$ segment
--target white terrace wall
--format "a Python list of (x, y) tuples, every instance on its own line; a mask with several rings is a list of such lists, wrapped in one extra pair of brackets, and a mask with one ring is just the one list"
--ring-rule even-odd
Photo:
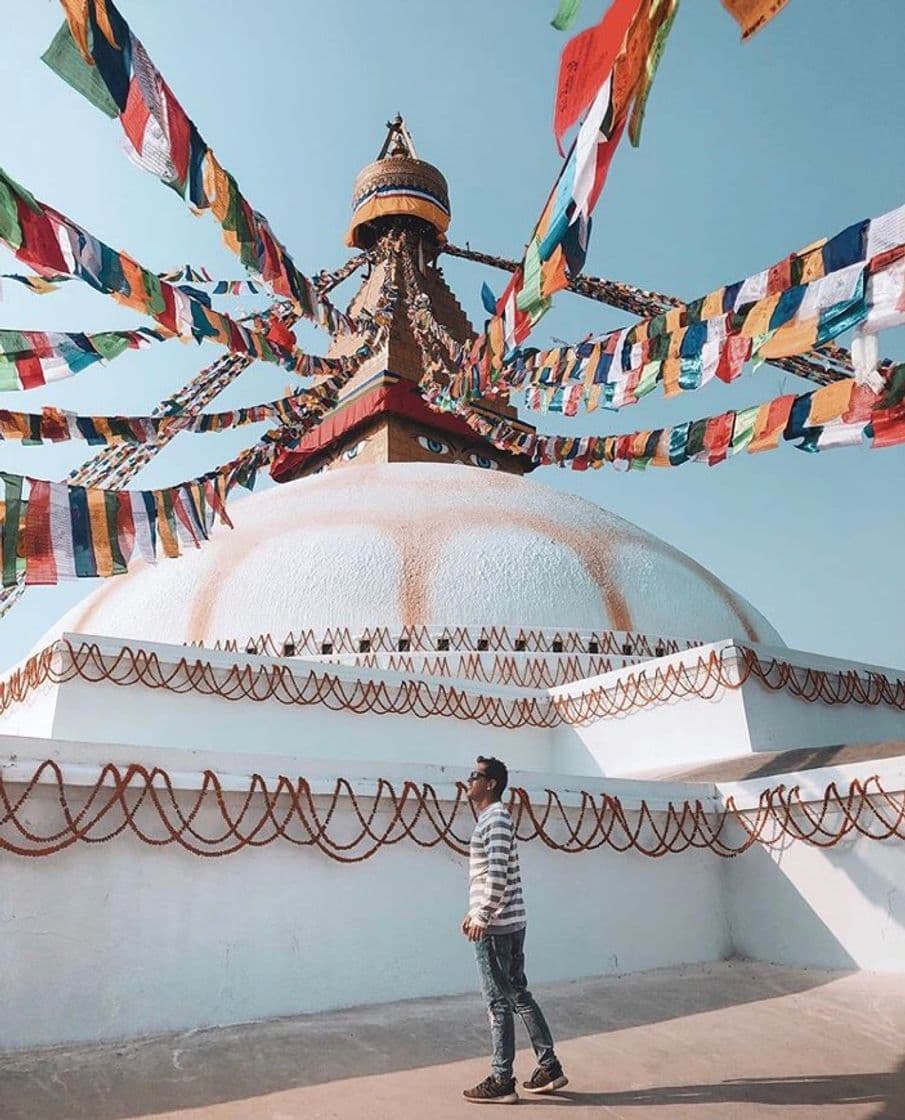
[[(127, 742), (141, 748), (187, 742), (201, 749), (242, 751), (254, 743), (260, 751), (302, 758), (332, 758), (442, 763), (468, 772), (477, 754), (497, 755), (524, 769), (550, 770), (550, 733), (546, 729), (527, 726), (515, 731), (452, 717), (419, 718), (418, 714), (386, 715), (332, 709), (323, 704), (299, 705), (282, 703), (278, 698), (228, 700), (198, 691), (172, 692), (133, 683), (126, 688), (107, 681), (94, 682), (76, 677), (45, 693), (44, 702), (53, 706), (50, 734), (57, 739), (114, 743)], [(157, 655), (166, 673), (184, 656), (198, 657), (222, 678), (234, 667), (249, 667), (249, 673), (286, 664), (272, 658), (207, 650), (191, 651), (176, 646), (133, 643), (133, 648)], [(410, 679), (399, 673), (294, 661), (291, 670), (300, 683), (309, 672), (334, 676), (352, 688), (357, 681), (383, 685), (390, 696)], [(464, 682), (456, 687), (477, 699), (496, 696), (508, 701), (527, 695), (523, 689)], [(123, 644), (112, 640), (88, 638), (114, 657)], [(0, 722), (0, 729), (35, 735), (26, 725)], [(46, 726), (47, 718), (34, 715), (36, 704), (29, 718), (37, 728)], [(16, 719), (16, 705), (9, 713), (9, 721)]]
[[(786, 690), (772, 691), (752, 676), (741, 688), (720, 687), (699, 664), (712, 654), (722, 657), (724, 670), (738, 680), (735, 643), (726, 640), (557, 688), (535, 690), (467, 681), (445, 682), (479, 706), (496, 698), (505, 702), (577, 697), (591, 689), (605, 689), (618, 701), (620, 688), (643, 671), (649, 676), (681, 669), (704, 693), (666, 698), (579, 726), (504, 728), (449, 716), (359, 714), (318, 704), (303, 706), (271, 700), (228, 700), (198, 691), (170, 692), (135, 684), (125, 688), (107, 681), (68, 680), (58, 686), (45, 684), (0, 717), (0, 731), (62, 739), (132, 743), (139, 747), (170, 743), (175, 735), (202, 748), (242, 750), (253, 741), (263, 750), (304, 758), (334, 757), (442, 763), (466, 769), (478, 753), (499, 755), (518, 767), (568, 774), (640, 775), (665, 772), (746, 753), (905, 738), (905, 713), (887, 705), (807, 703)], [(133, 642), (131, 647), (157, 656), (166, 673), (184, 657), (196, 658), (221, 678), (238, 667), (254, 673), (287, 665), (270, 657)], [(352, 690), (358, 681), (394, 693), (411, 686), (411, 675), (382, 669), (294, 660), (289, 664), (299, 682), (310, 672), (332, 675)], [(857, 672), (864, 678), (875, 667), (838, 661), (796, 651), (755, 647), (765, 659), (775, 654), (802, 668)], [(112, 662), (125, 642), (72, 635), (73, 643), (96, 642)], [(425, 679), (424, 687), (437, 691), (441, 683)]]
[[(316, 851), (282, 842), (216, 859), (201, 858), (174, 847), (154, 848), (126, 834), (104, 845), (79, 844), (59, 854), (36, 859), (0, 855), (4, 888), (0, 898), (0, 988), (3, 992), (0, 1049), (119, 1038), (414, 997), (475, 990), (477, 982), (472, 949), (458, 931), (466, 903), (467, 860), (440, 846), (426, 851), (405, 840), (362, 863), (342, 866)], [(536, 840), (521, 846), (529, 918), (528, 961), (532, 981), (547, 981), (719, 959), (730, 952), (722, 901), (720, 861), (705, 851), (657, 859), (605, 850), (576, 855), (557, 854)], [(452, 792), (440, 769), (384, 766), (374, 771), (432, 783), (445, 798)], [(71, 758), (130, 757), (130, 749), (66, 743), (63, 753)], [(610, 783), (631, 807), (641, 797), (659, 799), (665, 791), (648, 783)], [(211, 753), (196, 761), (221, 772), (237, 767), (236, 757)], [(44, 806), (29, 813), (33, 825), (54, 814), (55, 787), (46, 787)], [(184, 770), (189, 758), (173, 751), (171, 761), (186, 786), (198, 779)], [(553, 776), (514, 774), (514, 782), (543, 789)], [(296, 760), (283, 758), (272, 773), (293, 773)], [(212, 830), (220, 815), (198, 819), (201, 830)], [(350, 812), (342, 809), (335, 825), (350, 824)], [(34, 744), (22, 741), (18, 754), (25, 758)], [(682, 795), (682, 787), (666, 787), (671, 796)]]
[[(605, 689), (616, 704), (622, 699), (618, 688), (644, 670), (653, 685), (656, 672), (685, 669), (689, 683), (697, 677), (703, 695), (692, 694), (664, 699), (581, 726), (559, 726), (553, 732), (553, 769), (561, 772), (630, 775), (665, 772), (750, 753), (905, 738), (905, 712), (888, 705), (809, 703), (784, 689), (772, 691), (752, 675), (740, 688), (717, 686), (698, 665), (713, 652), (722, 656), (724, 670), (739, 681), (735, 643), (725, 641), (674, 654), (639, 667), (616, 670), (598, 677), (548, 690), (556, 697), (578, 696), (590, 689)], [(783, 648), (751, 646), (765, 661), (775, 656), (803, 670), (810, 668), (831, 673), (856, 672), (866, 682), (868, 672), (884, 673), (891, 680), (905, 676), (905, 672), (837, 660)]]
[[(798, 966), (905, 972), (905, 843), (901, 839), (879, 840), (864, 838), (853, 832), (834, 847), (822, 848), (802, 843), (788, 844), (778, 851), (759, 847), (726, 863), (725, 898), (734, 953), (762, 961)], [(781, 779), (790, 787), (800, 785), (803, 797), (816, 799), (809, 808), (816, 814), (827, 785), (833, 780), (844, 793), (853, 779), (878, 775), (885, 790), (901, 801), (905, 783), (905, 758), (818, 770)], [(756, 803), (763, 782), (719, 783), (721, 795), (733, 795), (740, 807)], [(885, 806), (886, 817), (894, 820), (898, 806)], [(838, 825), (839, 814), (826, 818), (830, 830)]]

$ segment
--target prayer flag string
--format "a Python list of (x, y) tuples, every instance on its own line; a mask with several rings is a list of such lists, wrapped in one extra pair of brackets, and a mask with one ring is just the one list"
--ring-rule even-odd
[(188, 202), (196, 214), (208, 209), (221, 225), (226, 245), (236, 254), (246, 268), (263, 278), (277, 294), (293, 300), (300, 315), (317, 322), (332, 333), (350, 332), (353, 323), (320, 294), (315, 283), (297, 269), (287, 250), (276, 238), (266, 218), (252, 208), (242, 194), (234, 177), (225, 170), (179, 102), (112, 0), (64, 0), (66, 20), (43, 58), (51, 69), (110, 116), (119, 118), (126, 141), (126, 153), (138, 166), (156, 176)]
[[(608, 436), (576, 436), (540, 434), (515, 427), (504, 418), (493, 417), (466, 405), (454, 410), (477, 433), (502, 451), (530, 457), (539, 465), (554, 465), (575, 470), (598, 469), (607, 463), (637, 470), (649, 467), (676, 467), (692, 460), (714, 466), (744, 451), (750, 453), (776, 449), (782, 441), (797, 441), (796, 448), (810, 452), (860, 444), (865, 436), (875, 449), (905, 443), (905, 363), (891, 368), (881, 393), (848, 378), (801, 395), (783, 395), (765, 403), (667, 427)], [(437, 384), (422, 387), (427, 403), (438, 411), (449, 411)]]
[(689, 303), (648, 317), (629, 327), (590, 338), (575, 346), (563, 346), (543, 351), (516, 348), (496, 371), (463, 362), (466, 350), (431, 323), (429, 314), (420, 315), (427, 329), (432, 330), (456, 369), (448, 385), (450, 400), (506, 394), (524, 388), (529, 408), (575, 414), (580, 407), (616, 409), (633, 404), (662, 384), (666, 397), (697, 389), (715, 378), (730, 382), (739, 376), (747, 360), (766, 361), (804, 354), (856, 326), (868, 334), (905, 323), (905, 205), (878, 217), (860, 221), (830, 238), (824, 238), (741, 281), (724, 286)]
[(122, 304), (152, 317), (166, 334), (200, 342), (208, 338), (234, 352), (276, 364), (295, 372), (304, 373), (310, 357), (299, 351), (292, 333), (273, 322), (267, 333), (253, 329), (208, 306), (205, 301), (161, 279), (122, 252), (114, 250), (68, 218), (37, 200), (0, 168), (0, 238), (18, 258), (38, 270), (73, 275)]

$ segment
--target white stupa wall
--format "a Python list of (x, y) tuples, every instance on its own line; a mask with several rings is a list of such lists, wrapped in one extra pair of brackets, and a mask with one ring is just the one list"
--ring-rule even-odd
[[(752, 676), (740, 687), (706, 687), (704, 696), (690, 694), (643, 706), (581, 726), (561, 726), (554, 729), (554, 766), (564, 772), (627, 775), (669, 771), (750, 753), (905, 739), (905, 712), (886, 704), (831, 704), (820, 700), (810, 703), (785, 689), (771, 690)], [(630, 681), (642, 671), (650, 676), (673, 669), (685, 669), (692, 681), (699, 661), (713, 653), (722, 655), (725, 668), (738, 681), (734, 642), (724, 641), (703, 646), (550, 690), (552, 696), (577, 697), (591, 689), (606, 689), (618, 703), (620, 682)], [(864, 682), (869, 672), (883, 673), (891, 680), (903, 676), (903, 671), (823, 657), (801, 651), (751, 645), (763, 661), (774, 656), (795, 666), (803, 674), (806, 669), (857, 673)]]
[[(862, 838), (854, 831), (838, 844), (828, 849), (796, 842), (775, 850), (758, 847), (726, 863), (724, 899), (733, 949), (736, 954), (764, 961), (802, 967), (902, 972), (905, 968), (905, 844), (899, 839), (879, 840)], [(835, 781), (844, 793), (853, 779), (878, 774), (887, 793), (905, 790), (905, 766), (902, 759), (816, 770), (785, 779), (787, 785), (800, 785), (803, 796), (821, 799), (828, 782)], [(733, 795), (740, 806), (755, 804), (762, 782), (718, 783), (721, 796)], [(828, 829), (838, 826), (839, 813), (827, 817)], [(897, 810), (889, 806), (886, 814), (893, 819)]]
[(743, 641), (782, 642), (778, 633), (758, 611), (699, 564), (638, 527), (586, 501), (519, 476), (447, 463), (408, 462), (359, 466), (300, 479), (254, 495), (230, 507), (235, 529), (216, 529), (204, 549), (189, 552), (176, 563), (138, 564), (130, 574), (107, 582), (60, 620), (38, 644), (44, 645), (66, 630), (153, 642), (240, 641), (266, 632), (281, 640), (290, 630), (350, 628), (354, 634), (375, 626), (444, 626), (626, 630), (711, 641), (730, 636)]
[[(804, 747), (821, 747), (899, 739), (905, 739), (905, 712), (884, 703), (874, 705), (861, 703), (833, 704), (819, 700), (809, 703), (786, 690), (771, 691), (754, 681), (749, 681), (742, 690), (747, 725), (753, 750), (767, 752)], [(779, 661), (788, 660), (801, 671), (808, 669), (823, 670), (831, 674), (856, 673), (865, 686), (869, 673), (885, 675), (890, 681), (905, 678), (905, 670), (837, 659), (802, 651), (754, 646), (763, 659), (774, 655)]]
[[(809, 703), (786, 690), (771, 691), (752, 676), (739, 689), (712, 685), (700, 674), (704, 695), (678, 696), (606, 716), (588, 724), (509, 729), (446, 716), (358, 714), (321, 705), (284, 704), (275, 698), (227, 700), (198, 691), (170, 692), (132, 683), (127, 687), (75, 677), (56, 685), (46, 682), (0, 716), (0, 732), (82, 741), (128, 742), (139, 748), (176, 742), (206, 749), (245, 751), (252, 745), (302, 758), (385, 759), (391, 761), (442, 762), (451, 767), (469, 768), (477, 754), (496, 755), (521, 768), (569, 774), (639, 775), (668, 772), (748, 753), (905, 739), (905, 713), (889, 705)], [(444, 682), (478, 703), (483, 696), (509, 701), (527, 697), (576, 697), (599, 688), (619, 700), (618, 687), (638, 675), (681, 670), (692, 680), (702, 658), (720, 655), (727, 673), (737, 674), (734, 643), (724, 640), (568, 685), (534, 690), (467, 680)], [(85, 642), (96, 644), (111, 664), (123, 645), (157, 657), (164, 673), (171, 672), (182, 658), (197, 659), (220, 679), (236, 666), (254, 672), (286, 666), (287, 662), (268, 657), (68, 634), (74, 648)], [(334, 676), (350, 688), (358, 681), (382, 686), (390, 698), (414, 678), (408, 673), (296, 659), (289, 663), (297, 683), (309, 673)], [(797, 651), (754, 647), (763, 658), (779, 653), (802, 671), (807, 668), (858, 673), (863, 678), (878, 667), (835, 660)], [(427, 680), (434, 690), (441, 682)]]
[[(471, 991), (477, 987), (474, 952), (458, 931), (467, 903), (467, 859), (441, 847), (423, 851), (410, 842), (383, 849), (366, 862), (342, 867), (318, 852), (281, 843), (208, 860), (173, 847), (154, 848), (126, 835), (101, 846), (80, 845), (46, 859), (4, 858), (4, 889), (0, 898), (0, 981), (4, 994), (0, 1049), (127, 1037), (406, 998)], [(529, 980), (539, 982), (719, 959), (729, 953), (728, 926), (721, 897), (722, 866), (710, 853), (693, 852), (663, 860), (608, 851), (562, 856), (535, 840), (520, 847), (530, 925), (527, 943)], [(440, 768), (380, 767), (389, 776), (431, 782), (450, 809), (448, 779)], [(646, 795), (660, 805), (662, 786), (617, 782), (627, 808)], [(129, 749), (65, 743), (66, 757), (130, 756)], [(236, 758), (208, 752), (194, 761), (221, 771), (236, 765)], [(542, 789), (552, 775), (512, 774), (515, 783)], [(197, 818), (201, 832), (223, 827), (218, 813)], [(55, 787), (45, 787), (46, 818), (56, 820)], [(279, 772), (292, 772), (293, 759), (265, 760)], [(352, 827), (351, 812), (341, 809), (333, 828)], [(172, 751), (171, 766), (188, 767), (188, 756)], [(43, 813), (32, 809), (29, 821), (39, 827)], [(180, 782), (198, 781), (183, 768)], [(261, 770), (260, 757), (246, 760)]]
[[(276, 698), (260, 701), (248, 699), (228, 700), (196, 691), (166, 692), (137, 683), (124, 688), (107, 681), (93, 682), (76, 677), (55, 687), (51, 733), (55, 739), (112, 743), (127, 742), (141, 748), (159, 745), (191, 745), (199, 749), (243, 751), (254, 749), (301, 758), (385, 759), (390, 761), (441, 762), (452, 767), (470, 769), (477, 754), (500, 755), (527, 769), (549, 770), (551, 742), (548, 730), (523, 726), (516, 734), (506, 729), (454, 718), (361, 714), (317, 704), (306, 706), (280, 703)], [(131, 648), (158, 655), (165, 672), (171, 671), (183, 656), (198, 657), (222, 677), (232, 666), (250, 666), (252, 671), (281, 665), (276, 659), (145, 643), (129, 643)], [(322, 677), (325, 672), (350, 684), (365, 680), (384, 685), (390, 697), (410, 678), (401, 674), (293, 661), (292, 672), (300, 683), (311, 670)], [(511, 698), (524, 692), (504, 686), (457, 684), (465, 692)], [(89, 637), (113, 657), (122, 643)], [(0, 719), (0, 731), (14, 730)]]
[[(212, 861), (122, 837), (106, 845), (78, 847), (42, 860), (0, 855), (5, 890), (0, 897), (0, 988), (4, 993), (0, 1045), (27, 1046), (116, 1037), (468, 989), (475, 986), (471, 954), (456, 932), (464, 901), (465, 862), (443, 848), (424, 852), (405, 842), (360, 866), (340, 867), (319, 854), (281, 844)], [(448, 799), (450, 781), (465, 776), (477, 753), (500, 755), (514, 766), (513, 782), (538, 790), (602, 790), (622, 797), (629, 813), (642, 797), (655, 805), (715, 795), (714, 786), (622, 781), (599, 774), (681, 766), (756, 750), (840, 742), (844, 727), (860, 742), (902, 736), (903, 715), (885, 707), (810, 705), (750, 681), (741, 689), (665, 702), (583, 728), (504, 730), (443, 717), (379, 716), (163, 691), (73, 680), (40, 688), (0, 721), (6, 733), (18, 722), (31, 738), (0, 736), (6, 781), (30, 761), (59, 758), (71, 783), (93, 781), (102, 762), (160, 764), (188, 789), (208, 767), (245, 789), (249, 773), (304, 775), (331, 785), (336, 776), (428, 780)], [(824, 853), (798, 843), (777, 855), (757, 849), (728, 862), (704, 851), (653, 858), (607, 851), (561, 856), (534, 842), (523, 849), (531, 925), (531, 978), (553, 980), (739, 955), (788, 964), (902, 969), (905, 846), (859, 838)], [(233, 665), (273, 665), (266, 657), (197, 651), (219, 674)], [(343, 666), (330, 672), (398, 687), (405, 675)], [(525, 690), (461, 683), (476, 695), (525, 696)], [(180, 646), (145, 647), (171, 665), (187, 652)], [(834, 772), (817, 771), (804, 778), (819, 795)], [(867, 777), (883, 764), (866, 762), (843, 773)], [(728, 791), (752, 798), (770, 779)], [(885, 789), (900, 792), (905, 777), (890, 773)], [(668, 658), (694, 664), (701, 650)], [(811, 655), (784, 652), (796, 665)], [(400, 951), (400, 927), (413, 948)], [(106, 638), (102, 647), (113, 655), (119, 644)]]

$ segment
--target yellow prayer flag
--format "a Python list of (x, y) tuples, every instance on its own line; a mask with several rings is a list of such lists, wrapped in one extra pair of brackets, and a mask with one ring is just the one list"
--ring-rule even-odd
[(853, 378), (846, 378), (824, 386), (814, 392), (811, 398), (811, 406), (807, 422), (808, 426), (820, 426), (839, 418), (848, 411), (855, 383)]
[(796, 254), (796, 258), (802, 262), (802, 271), (799, 283), (808, 283), (821, 278), (825, 275), (825, 270), (822, 251), (827, 239), (822, 237)]
[(770, 320), (780, 299), (780, 293), (762, 298), (752, 305), (747, 313), (740, 332), (744, 337), (755, 338), (768, 333)]
[(765, 360), (802, 354), (811, 349), (816, 343), (818, 327), (818, 319), (814, 317), (800, 322), (792, 320), (778, 328), (772, 336), (758, 349), (759, 356)]
[(98, 576), (104, 577), (113, 576), (113, 560), (110, 544), (105, 497), (103, 490), (89, 488), (85, 490), (87, 502), (91, 534), (91, 539)]
[(754, 34), (770, 21), (786, 4), (788, 0), (722, 0), (723, 5), (741, 27), (743, 41)]
[(704, 321), (719, 317), (723, 314), (723, 298), (725, 289), (722, 288), (708, 294), (705, 298), (702, 305), (701, 318)]
[(662, 364), (662, 376), (664, 387), (664, 397), (670, 397), (678, 395), (681, 391), (679, 381), (681, 370), (681, 361), (676, 357), (667, 357)]
[(72, 37), (86, 63), (93, 68), (94, 64), (89, 43), (89, 15), (87, 6), (83, 0), (61, 0)]

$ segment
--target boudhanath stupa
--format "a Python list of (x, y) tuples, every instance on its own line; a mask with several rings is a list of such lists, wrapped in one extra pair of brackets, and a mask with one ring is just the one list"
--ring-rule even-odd
[[(406, 309), (426, 298), (437, 321), (460, 343), (476, 333), (438, 264), (451, 214), (446, 179), (418, 156), (402, 121), (394, 121), (379, 156), (357, 176), (347, 243), (369, 257), (349, 314), (365, 322), (389, 287), (399, 292), (388, 328), (324, 422), (283, 449), (271, 468), (277, 486), (237, 503), (233, 521), (198, 552), (110, 580), (57, 622), (5, 686), (0, 749), (5, 796), (20, 807), (3, 835), (42, 859), (3, 852), (0, 1046), (14, 1048), (130, 1038), (474, 988), (473, 962), (454, 935), (462, 912), (469, 815), (460, 784), (478, 753), (506, 760), (517, 792), (535, 981), (573, 979), (735, 957), (793, 965), (899, 971), (905, 960), (905, 852), (899, 839), (878, 839), (905, 790), (905, 702), (896, 671), (789, 649), (769, 620), (700, 564), (624, 519), (528, 477), (532, 461), (498, 450), (455, 416), (430, 410), (418, 392), (427, 361)], [(352, 354), (362, 339), (337, 335), (329, 355)], [(522, 424), (508, 404), (481, 406)]]

